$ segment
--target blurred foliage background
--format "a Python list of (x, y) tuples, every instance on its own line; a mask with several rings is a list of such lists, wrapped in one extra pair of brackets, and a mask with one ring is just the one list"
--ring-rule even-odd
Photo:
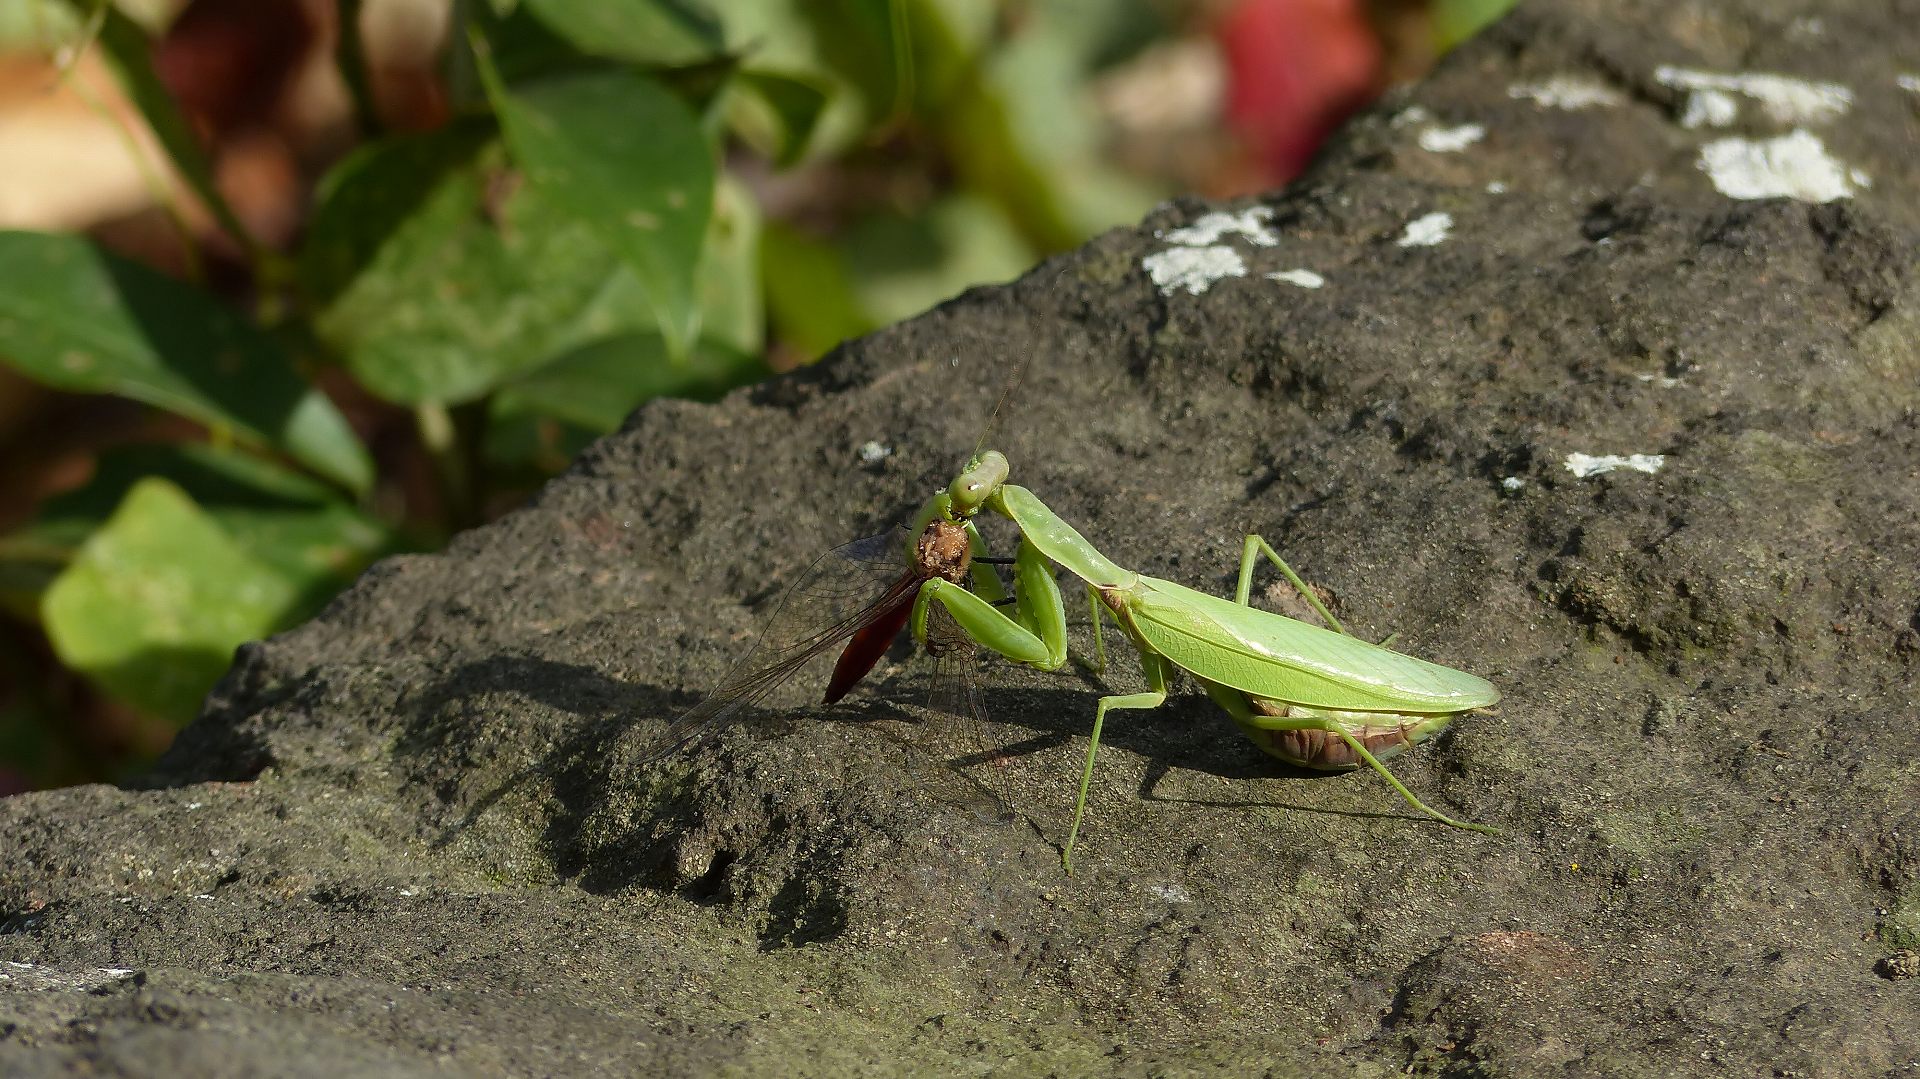
[(1508, 0), (565, 0), (0, 0), (0, 793), (125, 775), (167, 744), (243, 643), (299, 623), (384, 553), (425, 549), (504, 510), (649, 397), (708, 397), (816, 358), (842, 340), (923, 310), (973, 284), (1004, 280), (1179, 191), (1224, 197), (1277, 186), (1297, 173), (1340, 120), (1505, 10)]

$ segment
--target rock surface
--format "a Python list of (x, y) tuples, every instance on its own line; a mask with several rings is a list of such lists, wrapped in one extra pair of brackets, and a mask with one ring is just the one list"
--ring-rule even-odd
[[(310, 625), (248, 649), (148, 784), (27, 794), (0, 801), (0, 1073), (142, 1075), (975, 1074), (1889, 1074), (1920, 1063), (1920, 981), (1876, 972), (1920, 939), (1920, 153), (1920, 5), (1538, 0), (1451, 58), (1424, 84), (1349, 128), (1306, 181), (1221, 219), (1183, 202), (1033, 272), (852, 344), (818, 367), (709, 406), (655, 402), (517, 513), (432, 555), (383, 562)], [(1493, 839), (1420, 820), (1374, 775), (1308, 776), (1265, 759), (1197, 693), (1110, 718), (1073, 878), (1057, 865), (1096, 694), (1140, 687), (1130, 656), (1095, 678), (992, 669), (986, 753), (948, 743), (965, 732), (901, 706), (923, 661), (883, 663), (877, 687), (826, 713), (772, 712), (663, 763), (637, 763), (644, 737), (716, 682), (815, 552), (895, 522), (966, 458), (1013, 363), (1026, 359), (1025, 379), (994, 431), (1022, 482), (1124, 565), (1230, 595), (1241, 535), (1264, 533), (1360, 632), (1495, 681), (1506, 699), (1394, 763), (1400, 778), (1438, 806), (1505, 829)], [(966, 779), (929, 761), (959, 763), (1026, 818), (1005, 826), (974, 813)], [(1829, 203), (1729, 197), (1768, 182)], [(1704, 169), (1742, 160), (1738, 182)]]

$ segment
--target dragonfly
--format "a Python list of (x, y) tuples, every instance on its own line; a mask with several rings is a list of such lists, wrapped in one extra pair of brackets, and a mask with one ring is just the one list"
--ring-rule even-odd
[[(640, 752), (639, 764), (666, 758), (750, 715), (760, 703), (821, 656), (840, 649), (821, 701), (827, 707), (840, 701), (867, 676), (920, 612), (914, 635), (937, 664), (927, 704), (930, 710), (960, 717), (977, 739), (986, 725), (986, 711), (974, 674), (979, 649), (943, 607), (916, 605), (926, 582), (936, 579), (962, 586), (992, 605), (1012, 603), (994, 567), (1011, 564), (1012, 559), (988, 556), (973, 523), (950, 512), (950, 497), (937, 496), (921, 509), (914, 529), (897, 528), (835, 547), (818, 557), (787, 592), (750, 649), (703, 701), (676, 718)], [(1008, 815), (1003, 804), (986, 807), (977, 798), (969, 804), (1000, 818)]]

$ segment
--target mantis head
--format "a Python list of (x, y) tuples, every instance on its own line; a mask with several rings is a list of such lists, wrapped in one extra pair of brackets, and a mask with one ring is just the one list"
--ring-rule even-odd
[(951, 500), (952, 512), (958, 517), (971, 517), (1006, 480), (1011, 470), (1007, 460), (1000, 452), (988, 450), (974, 457), (950, 485), (947, 492)]

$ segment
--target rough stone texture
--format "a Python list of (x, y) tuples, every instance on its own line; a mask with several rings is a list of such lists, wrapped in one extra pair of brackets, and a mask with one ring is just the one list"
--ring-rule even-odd
[[(1267, 201), (1276, 244), (1222, 237), (1249, 271), (1196, 293), (1157, 290), (1141, 265), (1208, 208), (1189, 203), (845, 349), (820, 367), (708, 406), (656, 402), (518, 513), (433, 555), (384, 562), (309, 626), (250, 648), (146, 787), (25, 794), (0, 803), (0, 1072), (19, 1074), (1007, 1073), (1880, 1075), (1920, 1066), (1920, 980), (1876, 972), (1920, 936), (1920, 417), (1920, 90), (1920, 5), (1541, 0), (1450, 59), (1427, 83), (1353, 126), (1308, 179)], [(1460, 834), (1417, 818), (1373, 775), (1310, 778), (1264, 759), (1199, 695), (1110, 719), (1075, 877), (1057, 866), (1097, 686), (1138, 687), (1130, 659), (1097, 680), (999, 669), (989, 683), (992, 753), (949, 752), (947, 727), (888, 702), (911, 690), (913, 667), (886, 664), (877, 689), (822, 715), (779, 712), (658, 765), (634, 763), (643, 736), (714, 683), (812, 553), (895, 521), (966, 457), (1013, 360), (1029, 366), (995, 433), (1023, 482), (1127, 566), (1228, 592), (1241, 535), (1264, 532), (1360, 631), (1495, 681), (1506, 700), (1395, 764), (1414, 791), (1506, 834)], [(1872, 186), (1830, 205), (1724, 198), (1696, 164), (1710, 139), (1783, 135), (1802, 125)], [(1655, 78), (1658, 65), (1827, 79), (1854, 92), (1845, 114), (1793, 126), (1743, 98), (1732, 130), (1683, 129), (1688, 94)], [(1031, 820), (1004, 827), (979, 818), (934, 761), (957, 759)], [(1575, 112), (1508, 93), (1559, 74), (1597, 81), (1620, 100)], [(1665, 454), (1662, 470), (1574, 477), (1570, 454)], [(1438, 246), (1398, 246), (1406, 223), (1442, 211), (1454, 225)], [(1458, 153), (1420, 149), (1423, 126), (1485, 125)], [(1262, 276), (1300, 267), (1325, 276), (1317, 291)], [(869, 439), (893, 453), (862, 467)]]

